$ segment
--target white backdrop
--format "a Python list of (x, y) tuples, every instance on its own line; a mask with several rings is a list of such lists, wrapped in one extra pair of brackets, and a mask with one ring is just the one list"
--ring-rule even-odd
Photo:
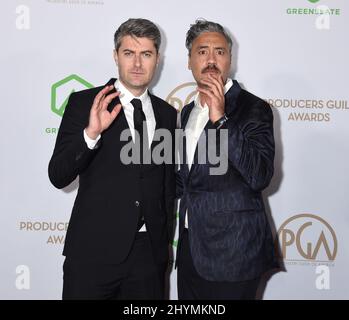
[[(264, 293), (264, 299), (348, 299), (349, 232), (348, 189), (349, 127), (348, 57), (349, 2), (345, 0), (255, 0), (185, 1), (135, 0), (129, 3), (110, 0), (5, 0), (0, 3), (1, 58), (1, 101), (0, 214), (0, 299), (60, 299), (62, 286), (62, 250), (66, 227), (75, 196), (77, 183), (63, 190), (56, 190), (48, 180), (47, 167), (53, 148), (65, 101), (71, 91), (104, 84), (111, 77), (117, 76), (112, 54), (114, 29), (130, 17), (145, 17), (159, 25), (163, 34), (162, 61), (160, 71), (152, 86), (152, 91), (179, 109), (193, 90), (191, 73), (187, 68), (187, 53), (184, 45), (186, 30), (199, 17), (219, 22), (230, 30), (235, 41), (233, 75), (248, 90), (272, 103), (275, 119), (275, 135), (277, 144), (276, 171), (272, 184), (265, 193), (266, 202), (274, 232), (278, 234), (287, 272), (278, 273), (270, 279)], [(171, 299), (176, 299), (176, 271), (171, 274)]]

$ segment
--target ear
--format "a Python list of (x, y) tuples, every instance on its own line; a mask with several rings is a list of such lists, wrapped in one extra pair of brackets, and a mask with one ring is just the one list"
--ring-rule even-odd
[(116, 64), (117, 66), (118, 64), (118, 54), (116, 50), (114, 48), (113, 53), (114, 60)]
[(191, 60), (189, 55), (188, 58), (188, 69), (191, 70)]
[(156, 66), (158, 66), (160, 62), (160, 53), (157, 54)]

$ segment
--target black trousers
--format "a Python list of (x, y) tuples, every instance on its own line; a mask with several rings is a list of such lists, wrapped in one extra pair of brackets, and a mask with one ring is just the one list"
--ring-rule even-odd
[(197, 272), (193, 263), (190, 251), (188, 235), (188, 231), (186, 229), (183, 233), (183, 237), (181, 241), (178, 258), (178, 271), (177, 276), (178, 296), (179, 300), (255, 300), (260, 278), (246, 281), (232, 282), (228, 282), (224, 281), (220, 282), (216, 281), (210, 281), (202, 278)]
[(64, 274), (63, 279), (63, 300), (70, 299), (132, 299), (145, 299), (157, 300), (164, 299), (164, 289), (165, 273), (167, 264), (159, 265), (154, 262), (149, 236), (147, 232), (139, 232), (137, 235), (131, 251), (126, 260), (120, 264), (110, 264), (100, 263), (66, 257), (63, 267)]

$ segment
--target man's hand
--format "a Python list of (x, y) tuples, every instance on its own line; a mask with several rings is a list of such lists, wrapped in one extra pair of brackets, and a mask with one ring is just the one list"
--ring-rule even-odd
[(121, 104), (116, 105), (110, 113), (107, 108), (111, 101), (121, 93), (117, 92), (107, 95), (108, 91), (109, 92), (113, 89), (113, 85), (104, 87), (95, 97), (90, 113), (89, 123), (86, 129), (86, 133), (88, 137), (94, 140), (105, 130), (109, 127), (119, 113), (121, 109)]
[(215, 76), (208, 72), (208, 79), (204, 79), (200, 80), (208, 87), (206, 89), (198, 87), (198, 91), (205, 96), (207, 104), (209, 108), (209, 117), (212, 123), (214, 123), (221, 118), (224, 114), (225, 101), (224, 92), (224, 84), (222, 78), (219, 76)]

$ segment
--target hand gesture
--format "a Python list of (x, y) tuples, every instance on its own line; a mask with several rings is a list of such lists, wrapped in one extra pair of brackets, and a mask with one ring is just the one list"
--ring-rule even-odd
[(198, 91), (203, 94), (207, 97), (206, 101), (209, 108), (209, 117), (212, 123), (214, 123), (221, 118), (224, 114), (225, 99), (224, 94), (224, 86), (222, 78), (219, 76), (215, 76), (208, 72), (208, 78), (200, 80), (208, 87), (206, 88), (202, 88), (198, 87)]
[(119, 113), (121, 109), (121, 104), (116, 105), (110, 113), (107, 108), (110, 103), (115, 97), (119, 96), (120, 92), (116, 92), (108, 95), (106, 94), (113, 89), (113, 85), (110, 86), (107, 86), (100, 91), (96, 96), (90, 111), (89, 123), (86, 129), (86, 133), (88, 137), (94, 140), (98, 137), (98, 135), (108, 128), (115, 119)]

